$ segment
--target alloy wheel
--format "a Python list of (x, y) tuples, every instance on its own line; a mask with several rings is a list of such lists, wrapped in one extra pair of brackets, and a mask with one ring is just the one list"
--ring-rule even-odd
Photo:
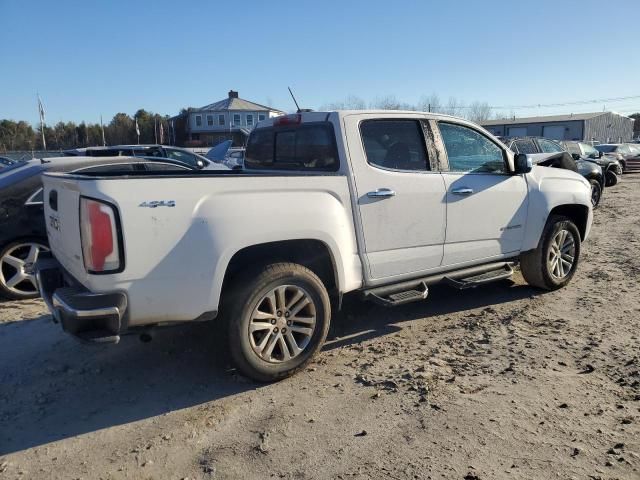
[(547, 262), (549, 272), (554, 279), (559, 280), (563, 280), (572, 270), (575, 264), (576, 244), (573, 234), (568, 230), (562, 229), (556, 233), (551, 242), (549, 250)]
[(40, 253), (50, 251), (44, 245), (34, 242), (26, 242), (15, 245), (4, 253), (0, 260), (0, 284), (8, 291), (18, 296), (29, 296), (36, 295), (38, 291), (34, 267)]
[(288, 361), (300, 355), (309, 344), (314, 333), (316, 325), (316, 307), (312, 298), (306, 290), (298, 286), (292, 285), (281, 285), (268, 292), (258, 303), (251, 316), (248, 333), (251, 347), (256, 355), (263, 360), (270, 363), (280, 363)]

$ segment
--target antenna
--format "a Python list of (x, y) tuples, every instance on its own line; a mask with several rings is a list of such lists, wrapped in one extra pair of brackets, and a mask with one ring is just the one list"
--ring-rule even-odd
[(299, 112), (301, 111), (297, 101), (290, 87), (288, 87), (289, 92), (292, 97), (293, 100), (295, 104), (297, 109), (297, 113), (301, 113)]

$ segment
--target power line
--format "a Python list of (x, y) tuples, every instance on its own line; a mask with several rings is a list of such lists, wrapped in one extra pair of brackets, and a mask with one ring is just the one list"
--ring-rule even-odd
[[(634, 95), (636, 96), (616, 97), (600, 99), (596, 99), (576, 101), (556, 103), (544, 104), (516, 105), (494, 106), (489, 106), (487, 107), (496, 110), (501, 109), (506, 110), (530, 109), (560, 107), (593, 104), (611, 103), (623, 101), (640, 99), (640, 95)], [(480, 104), (476, 105), (456, 105), (456, 108), (461, 109), (466, 109), (477, 108)]]

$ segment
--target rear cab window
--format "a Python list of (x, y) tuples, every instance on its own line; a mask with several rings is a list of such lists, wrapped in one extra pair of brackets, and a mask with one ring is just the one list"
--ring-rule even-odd
[(339, 162), (333, 126), (328, 122), (307, 122), (309, 123), (278, 125), (256, 129), (250, 135), (245, 153), (244, 168), (250, 170), (282, 170), (305, 171), (336, 172), (339, 167)]

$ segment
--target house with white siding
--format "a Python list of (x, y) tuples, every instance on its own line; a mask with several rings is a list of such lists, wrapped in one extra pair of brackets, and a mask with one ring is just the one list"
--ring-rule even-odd
[(239, 98), (237, 91), (230, 90), (227, 98), (199, 108), (192, 108), (187, 112), (186, 130), (188, 142), (192, 145), (213, 146), (225, 140), (232, 140), (234, 146), (242, 146), (246, 143), (246, 139), (250, 132), (259, 121), (286, 114), (282, 111)]

